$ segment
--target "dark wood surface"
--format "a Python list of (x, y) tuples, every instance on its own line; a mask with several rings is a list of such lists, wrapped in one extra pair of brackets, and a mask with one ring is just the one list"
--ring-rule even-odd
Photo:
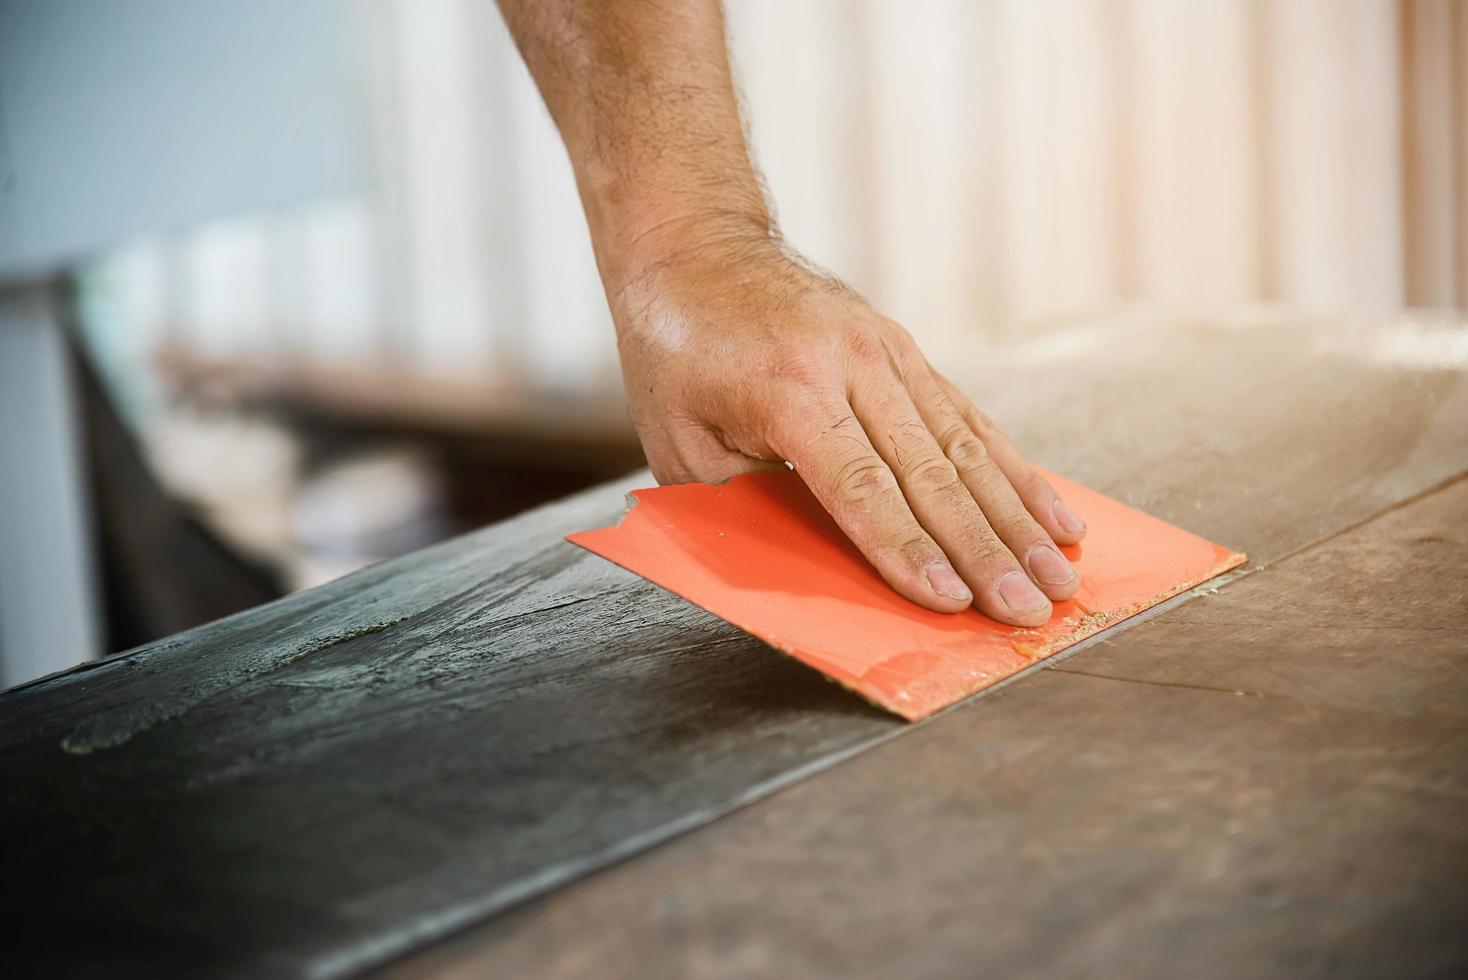
[(781, 976), (870, 977), (1437, 977), (1464, 976), (1468, 953), (1468, 486), (1464, 480), (1116, 635), (1084, 652), (642, 858), (571, 886), (401, 965), (405, 976), (670, 977)]
[(186, 973), (341, 973), (390, 956), (708, 819), (838, 753), (901, 729), (902, 724), (710, 616), (561, 540), (566, 531), (617, 519), (622, 493), (594, 493), (83, 670), (9, 693), (0, 702), (0, 744), (7, 770), (1, 828), (26, 847), (6, 858), (11, 879), (35, 882), (6, 953), (39, 968), (166, 966)]
[[(629, 480), (0, 699), (8, 839), (11, 879), (35, 883), (10, 952), (33, 966), (335, 973), (370, 966), (542, 894), (542, 898), (398, 964), (398, 969), (575, 975), (1008, 972), (1219, 972), (1226, 964), (1282, 973), (1388, 961), (1420, 974), (1462, 961), (1444, 923), (1463, 919), (1464, 694), (1453, 682), (1463, 638), (1463, 491), (1456, 485), (1398, 507), (1468, 469), (1468, 391), (1457, 327), (1422, 319), (1385, 323), (1254, 315), (1217, 322), (1134, 316), (1058, 328), (1035, 345), (977, 353), (961, 381), (1041, 462), (1254, 558), (1242, 578), (1080, 647), (1074, 657), (920, 726), (904, 727), (708, 616), (559, 541), (563, 533), (616, 519)], [(654, 852), (546, 896), (549, 890), (783, 788), (784, 792)], [(1417, 628), (1430, 594), (1438, 617)]]

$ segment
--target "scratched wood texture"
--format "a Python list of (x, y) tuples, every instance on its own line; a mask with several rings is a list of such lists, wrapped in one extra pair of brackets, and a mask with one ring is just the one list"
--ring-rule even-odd
[[(688, 830), (884, 739), (900, 746), (930, 729), (908, 729), (707, 615), (560, 541), (561, 534), (617, 519), (628, 480), (106, 662), (0, 695), (8, 880), (27, 882), (26, 905), (10, 919), (6, 953), (13, 964), (70, 971), (337, 974), (380, 963)], [(985, 351), (979, 369), (952, 372), (1045, 464), (1269, 564), (1468, 468), (1468, 391), (1454, 325), (1427, 319), (1349, 322), (1254, 315), (1192, 321), (1142, 316), (1060, 326), (1037, 346)], [(1094, 747), (1065, 733), (1093, 705), (1080, 696), (1061, 711), (1029, 715), (1032, 732), (1082, 756)], [(939, 794), (945, 784), (1004, 787), (1003, 776), (959, 763), (922, 769)], [(946, 717), (988, 718), (993, 699), (980, 699)], [(1160, 741), (1190, 719), (1178, 712), (1155, 719)], [(1016, 692), (1055, 683), (1046, 675), (1018, 683)], [(1065, 399), (1059, 415), (1036, 394)]]
[(397, 967), (402, 977), (533, 976), (543, 978), (800, 976), (805, 977), (1461, 977), (1468, 974), (1468, 505), (1468, 478), (1138, 625), (1065, 661), (640, 859), (577, 883)]

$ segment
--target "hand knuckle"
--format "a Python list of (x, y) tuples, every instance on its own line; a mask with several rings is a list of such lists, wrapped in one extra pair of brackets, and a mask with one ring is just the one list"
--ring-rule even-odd
[(1032, 547), (1049, 541), (1049, 535), (1039, 526), (1022, 506), (1017, 506), (1011, 509), (1006, 509), (995, 517), (995, 525), (1013, 546), (1013, 554), (1017, 556), (1027, 553)]
[(930, 538), (920, 535), (914, 535), (905, 539), (892, 550), (905, 561), (915, 565), (921, 565), (934, 558), (934, 546)]
[(934, 491), (948, 488), (956, 482), (956, 472), (954, 466), (946, 456), (934, 453), (915, 457), (905, 466), (905, 474), (910, 485), (917, 491)]
[(949, 459), (960, 469), (982, 466), (989, 461), (989, 454), (986, 446), (963, 425), (955, 424), (951, 429), (944, 433), (941, 442)]
[(812, 388), (818, 386), (829, 370), (828, 360), (817, 350), (807, 344), (792, 342), (779, 346), (774, 353), (773, 373), (776, 377), (795, 384), (802, 388)]
[(859, 326), (854, 326), (846, 329), (844, 342), (848, 353), (860, 361), (874, 361), (886, 357), (885, 348), (880, 337), (867, 328)]
[(847, 461), (836, 472), (834, 480), (837, 491), (844, 500), (851, 503), (861, 503), (892, 490), (893, 475), (879, 459), (868, 457), (858, 457)]
[(998, 429), (991, 417), (970, 404), (968, 410), (969, 420), (974, 429), (982, 436), (998, 432)]
[(900, 323), (890, 320), (885, 321), (888, 332), (896, 344), (904, 350), (926, 363), (921, 354), (917, 343), (912, 334)]

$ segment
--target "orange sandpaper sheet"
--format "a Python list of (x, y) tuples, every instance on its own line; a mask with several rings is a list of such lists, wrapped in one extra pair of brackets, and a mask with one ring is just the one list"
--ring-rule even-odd
[(999, 623), (972, 608), (956, 615), (931, 612), (895, 594), (849, 542), (794, 472), (749, 473), (721, 485), (683, 484), (634, 491), (628, 512), (619, 525), (570, 535), (567, 539), (685, 598), (908, 720), (918, 720), (1245, 561), (1245, 557), (1056, 475), (1044, 474), (1089, 527), (1082, 544), (1061, 548), (1079, 571), (1082, 584), (1075, 598), (1056, 604), (1051, 620), (1040, 628), (1019, 628)]

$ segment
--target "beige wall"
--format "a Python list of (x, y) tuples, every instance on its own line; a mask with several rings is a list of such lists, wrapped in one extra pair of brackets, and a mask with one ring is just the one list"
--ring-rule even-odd
[[(763, 161), (791, 234), (920, 332), (961, 333), (1137, 300), (1192, 306), (1271, 300), (1324, 309), (1468, 305), (1468, 141), (1468, 3), (1364, 0), (1115, 0), (888, 3), (733, 3), (735, 42)], [(803, 11), (793, 26), (780, 11), (792, 5)]]
[[(1037, 321), (1139, 301), (1186, 309), (1275, 301), (1313, 309), (1380, 310), (1409, 305), (1468, 308), (1468, 2), (1445, 0), (729, 0), (732, 42), (759, 156), (790, 238), (910, 326), (938, 358), (975, 338), (1024, 331)], [(390, 357), (436, 372), (509, 369), (552, 384), (592, 385), (615, 379), (614, 351), (564, 155), (489, 0), (369, 0), (362, 4), (362, 45), (372, 69), (365, 105), (382, 181), (375, 200), (328, 203), (301, 213), (244, 220), (123, 250), (98, 269), (99, 296), (140, 346), (166, 328), (211, 350), (286, 351), (336, 360)]]

